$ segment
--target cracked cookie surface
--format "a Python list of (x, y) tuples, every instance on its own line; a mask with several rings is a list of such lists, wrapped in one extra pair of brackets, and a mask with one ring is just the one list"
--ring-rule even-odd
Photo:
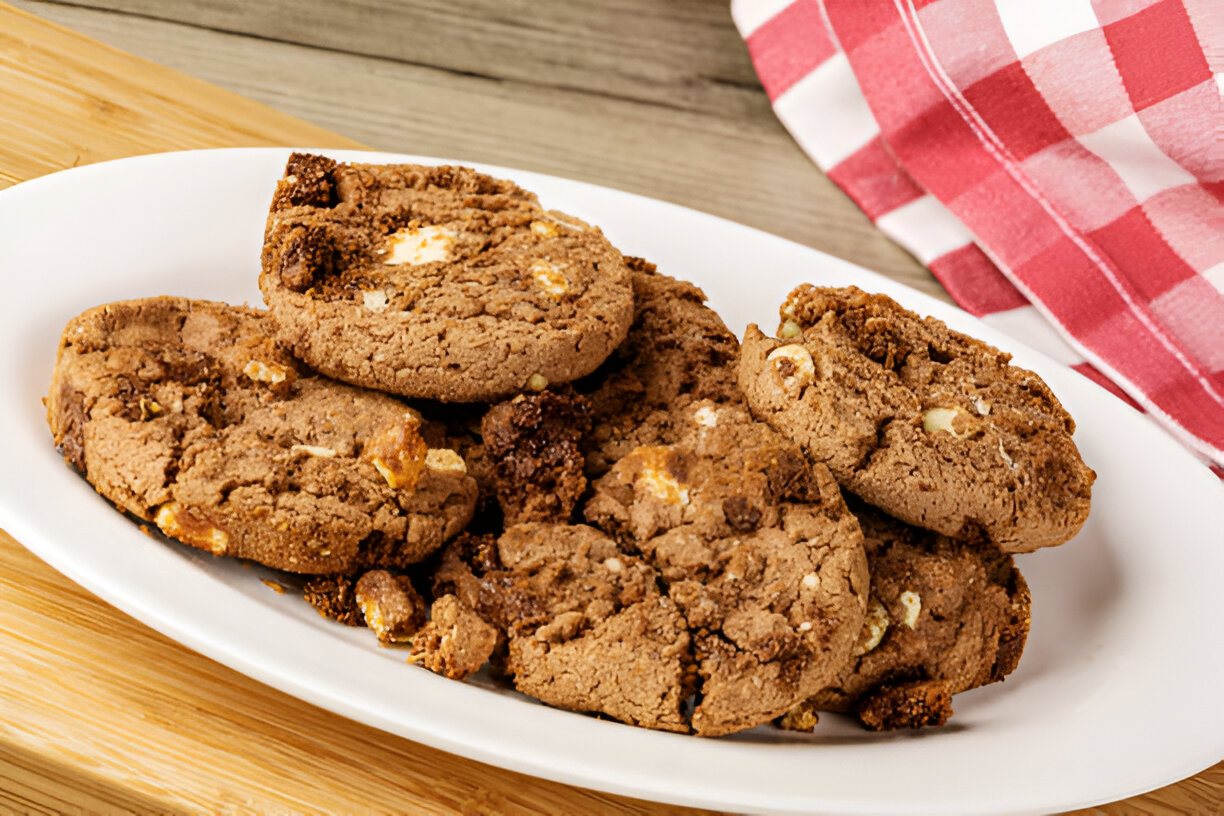
[(617, 538), (623, 548), (657, 568), (666, 596), (676, 605), (693, 637), (699, 688), (691, 725), (698, 734), (713, 735), (742, 730), (775, 718), (828, 684), (847, 659), (863, 621), (868, 585), (861, 533), (827, 468), (807, 464), (798, 448), (749, 415), (744, 407), (701, 401), (680, 413), (675, 444), (640, 447), (619, 461), (594, 484), (595, 492), (584, 511), (589, 521)]
[[(904, 700), (904, 689), (919, 689), (926, 695), (934, 685), (912, 686), (924, 682), (939, 685), (947, 696), (1005, 679), (1017, 666), (1028, 634), (1031, 600), (1026, 583), (1011, 557), (985, 542), (961, 542), (902, 523), (860, 502), (850, 503), (862, 529), (872, 583), (866, 618), (852, 655), (835, 680), (803, 704), (815, 710), (852, 711), (868, 706), (876, 723), (886, 723), (886, 700)], [(899, 710), (896, 721), (910, 722)]]
[(341, 164), (317, 155), (293, 154), (275, 194), (266, 228), (260, 287), (278, 325), (278, 338), (317, 370), (346, 382), (408, 396), (453, 402), (501, 399), (524, 389), (570, 381), (593, 371), (623, 339), (634, 314), (632, 288), (623, 260), (598, 229), (559, 212), (543, 210), (534, 195), (512, 184), (460, 167)]
[(453, 451), (429, 448), (420, 436), (420, 415), (389, 396), (341, 384), (313, 374), (272, 341), (266, 314), (222, 304), (165, 297), (115, 303), (91, 309), (69, 322), (62, 337), (47, 403), (49, 426), (64, 457), (104, 496), (135, 517), (154, 522), (168, 536), (211, 552), (245, 558), (291, 572), (322, 574), (376, 567), (400, 567), (420, 561), (463, 528), (470, 518), (477, 489)]
[(826, 464), (844, 488), (901, 520), (965, 541), (984, 536), (1006, 552), (1024, 552), (1062, 543), (1077, 533), (1088, 516), (1094, 472), (1085, 465), (1071, 437), (1075, 424), (1043, 381), (1034, 373), (1010, 364), (1010, 356), (974, 339), (948, 329), (942, 322), (909, 312), (884, 295), (869, 295), (855, 288), (825, 289), (804, 285), (793, 291), (782, 307), (782, 340), (771, 339), (751, 325), (745, 337), (739, 370), (740, 385), (754, 414), (801, 444), (813, 460)]
[(690, 727), (682, 705), (691, 692), (692, 663), (689, 634), (677, 607), (659, 592), (655, 570), (640, 558), (624, 554), (612, 539), (589, 525), (527, 523), (510, 527), (500, 538), (465, 536), (447, 546), (434, 577), (434, 593), (452, 595), (502, 632), (505, 638), (504, 670), (519, 691), (559, 708), (604, 714), (624, 722), (656, 729), (687, 732)]
[(639, 258), (626, 257), (634, 289), (634, 319), (625, 340), (602, 367), (577, 385), (590, 402), (592, 430), (587, 442), (586, 467), (589, 476), (598, 477), (636, 446), (667, 443), (673, 435), (674, 414), (690, 402), (705, 399), (720, 403), (741, 403), (734, 365), (740, 344), (718, 315), (705, 304), (705, 294), (696, 286), (658, 272), (655, 265)]

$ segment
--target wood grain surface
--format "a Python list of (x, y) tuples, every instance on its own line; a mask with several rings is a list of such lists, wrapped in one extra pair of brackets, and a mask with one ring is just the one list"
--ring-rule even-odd
[[(720, 0), (618, 0), (612, 3), (363, 0), (358, 3), (123, 0), (111, 3), (20, 5), (125, 49), (194, 74), (197, 79), (157, 66), (0, 4), (0, 187), (82, 163), (163, 150), (280, 144), (351, 147), (359, 145), (501, 163), (620, 187), (726, 215), (849, 258), (931, 292), (939, 291), (923, 269), (890, 243), (797, 151), (774, 121)], [(459, 758), (359, 725), (256, 683), (163, 637), (72, 584), (0, 532), (0, 813), (669, 813), (690, 812), (536, 780)], [(1082, 814), (1219, 814), (1224, 791), (1224, 763), (1179, 784)], [(278, 107), (274, 110), (209, 82)]]
[[(754, 226), (861, 264), (948, 301), (948, 297), (927, 270), (887, 238), (804, 155), (774, 117), (722, 0), (621, 0), (607, 4), (562, 0), (405, 3), (377, 0), (356, 4), (324, 2), (128, 2), (115, 5), (141, 14), (121, 14), (73, 6), (18, 0), (18, 5), (132, 53), (185, 72), (381, 149), (497, 164), (573, 178), (664, 199)], [(591, 75), (599, 76), (599, 92), (581, 90)]]

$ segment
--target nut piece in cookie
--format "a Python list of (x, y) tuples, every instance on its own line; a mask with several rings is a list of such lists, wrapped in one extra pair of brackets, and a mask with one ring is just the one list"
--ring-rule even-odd
[(738, 406), (702, 401), (679, 413), (675, 444), (637, 448), (594, 484), (595, 492), (584, 511), (588, 521), (617, 537), (624, 549), (635, 552), (658, 569), (667, 598), (676, 605), (692, 635), (699, 682), (692, 724), (697, 734), (714, 735), (746, 729), (778, 717), (828, 683), (846, 661), (863, 622), (868, 583), (861, 533), (829, 472), (821, 466), (810, 467), (796, 448)]
[(495, 400), (579, 378), (595, 370), (623, 339), (633, 316), (633, 289), (622, 257), (597, 228), (541, 207), (535, 195), (512, 184), (462, 167), (344, 164), (319, 156), (293, 154), (273, 199), (267, 223), (259, 283), (266, 303), (276, 318), (277, 338), (318, 371), (346, 382), (407, 396), (454, 402)]
[(590, 422), (585, 401), (571, 393), (546, 390), (536, 394), (524, 394), (493, 406), (481, 421), (485, 455), (492, 465), (497, 496), (507, 525), (531, 521), (563, 523), (569, 521), (587, 482), (583, 472), (583, 459), (579, 444)]
[(1005, 552), (1024, 552), (1062, 543), (1076, 534), (1088, 516), (1094, 473), (1083, 462), (1072, 438), (1074, 423), (1042, 380), (1034, 373), (1010, 364), (1010, 355), (904, 309), (884, 295), (869, 295), (855, 288), (831, 289), (804, 285), (792, 292), (782, 308), (782, 340), (768, 338), (753, 325), (747, 330), (741, 356), (738, 380), (753, 414), (801, 444), (812, 459), (828, 466), (843, 487), (899, 519), (960, 540), (975, 540), (984, 536)]
[(472, 610), (463, 604), (454, 595), (446, 595), (435, 601), (431, 607), (429, 621), (413, 638), (409, 662), (419, 663), (429, 670), (452, 679), (463, 679), (477, 672), (489, 658), (497, 641), (497, 630), (485, 622)]
[(1025, 645), (1030, 617), (1030, 597), (1026, 583), (1009, 556), (987, 543), (968, 544), (904, 524), (858, 501), (849, 503), (863, 531), (872, 586), (867, 615), (851, 657), (834, 680), (803, 704), (812, 709), (852, 711), (871, 698), (870, 709), (881, 715), (886, 700), (901, 698), (876, 691), (902, 681), (938, 681), (949, 695), (1001, 680), (1015, 668)]
[(149, 298), (92, 308), (68, 323), (62, 338), (47, 404), (51, 433), (64, 455), (102, 495), (141, 520), (152, 521), (169, 537), (215, 554), (246, 558), (289, 572), (324, 575), (377, 567), (400, 568), (420, 561), (461, 530), (472, 517), (477, 485), (465, 472), (445, 465), (446, 453), (429, 450), (422, 439), (422, 418), (396, 399), (313, 375), (271, 339), (273, 330), (267, 315), (242, 307), (176, 298)]
[(740, 343), (714, 311), (705, 305), (705, 294), (695, 285), (658, 273), (654, 264), (632, 257), (625, 259), (631, 271), (635, 299), (633, 323), (625, 340), (600, 369), (577, 385), (591, 405), (592, 427), (586, 458), (587, 474), (593, 478), (602, 475), (617, 461), (636, 447), (672, 442), (674, 415), (690, 402), (707, 399), (719, 404), (741, 402), (734, 365)]

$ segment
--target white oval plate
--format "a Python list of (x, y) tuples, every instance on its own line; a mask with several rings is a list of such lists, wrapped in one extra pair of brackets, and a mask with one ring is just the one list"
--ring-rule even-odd
[[(1146, 419), (1084, 378), (943, 303), (843, 261), (750, 228), (662, 202), (572, 181), (501, 168), (481, 168), (538, 191), (543, 203), (601, 225), (618, 248), (654, 260), (669, 274), (697, 282), (736, 333), (752, 320), (771, 327), (785, 292), (804, 281), (877, 290), (1015, 354), (1016, 362), (1041, 373), (1080, 424), (1077, 439), (1085, 459), (1098, 473), (1091, 519), (1069, 545), (1019, 558), (1034, 598), (1031, 635), (1020, 668), (1005, 682), (960, 695), (949, 726), (913, 733), (869, 734), (840, 717), (826, 715), (813, 735), (797, 735), (765, 727), (727, 738), (701, 739), (639, 729), (545, 707), (482, 682), (457, 683), (405, 664), (402, 652), (377, 648), (371, 633), (326, 622), (297, 597), (276, 595), (259, 581), (268, 574), (143, 535), (67, 467), (52, 447), (42, 407), (62, 326), (82, 309), (108, 301), (164, 294), (260, 304), (256, 281), (266, 208), (288, 150), (245, 149), (155, 155), (72, 169), (0, 192), (0, 264), (5, 288), (0, 307), (0, 525), (58, 570), (119, 608), (193, 649), (283, 691), (369, 725), (461, 755), (541, 777), (636, 797), (742, 811), (849, 813), (1035, 812), (1073, 808), (1122, 798), (1192, 775), (1224, 756), (1224, 594), (1224, 491), (1216, 478)], [(438, 162), (424, 157), (330, 152), (341, 160)]]

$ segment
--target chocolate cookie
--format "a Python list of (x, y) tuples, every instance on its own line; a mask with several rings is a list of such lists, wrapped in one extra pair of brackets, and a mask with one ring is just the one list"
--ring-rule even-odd
[(420, 415), (389, 396), (347, 386), (312, 374), (272, 341), (268, 317), (249, 309), (169, 297), (121, 302), (91, 309), (69, 322), (61, 341), (47, 405), (49, 425), (63, 455), (104, 496), (139, 519), (154, 521), (166, 535), (211, 552), (251, 559), (278, 569), (310, 574), (339, 573), (369, 567), (400, 567), (420, 561), (463, 528), (471, 516), (476, 487), (454, 450), (429, 448), (422, 439)]
[(688, 724), (681, 707), (691, 691), (685, 683), (692, 660), (684, 621), (674, 604), (659, 595), (653, 567), (622, 553), (612, 540), (588, 526), (520, 525), (509, 529), (497, 542), (501, 561), (531, 587), (545, 608), (543, 625), (516, 624), (510, 628), (509, 653), (506, 668), (517, 689), (552, 705), (566, 709), (604, 713), (623, 722), (657, 729), (688, 732)]
[(593, 371), (623, 339), (632, 319), (632, 288), (623, 260), (598, 229), (559, 212), (543, 210), (532, 192), (462, 167), (341, 164), (320, 156), (293, 154), (276, 191), (267, 224), (260, 287), (278, 325), (278, 338), (318, 371), (345, 381), (398, 394), (452, 402), (492, 400), (581, 377)]
[(680, 413), (675, 444), (637, 448), (594, 484), (595, 494), (584, 510), (587, 519), (657, 568), (668, 599), (678, 608), (693, 636), (699, 683), (692, 725), (697, 734), (714, 735), (745, 729), (779, 716), (832, 681), (847, 659), (862, 625), (869, 578), (858, 523), (847, 510), (831, 474), (821, 465), (810, 467), (797, 448), (738, 406), (701, 401)]
[(682, 706), (692, 690), (693, 662), (686, 625), (675, 605), (659, 593), (655, 569), (636, 557), (624, 554), (612, 539), (590, 526), (530, 523), (511, 527), (494, 543), (491, 537), (461, 537), (447, 547), (434, 578), (435, 593), (450, 593), (504, 633), (507, 645), (504, 670), (520, 691), (555, 706), (576, 711), (601, 713), (629, 723), (657, 729), (688, 732), (689, 726)]
[(1062, 543), (1077, 533), (1088, 516), (1093, 472), (1083, 462), (1072, 439), (1074, 422), (1037, 374), (1009, 364), (1010, 356), (929, 318), (921, 318), (883, 295), (869, 295), (855, 288), (823, 289), (805, 285), (791, 293), (782, 308), (781, 341), (768, 338), (752, 325), (746, 334), (739, 372), (740, 385), (754, 414), (802, 445), (813, 460), (826, 464), (844, 488), (902, 520), (965, 541), (984, 536), (1006, 552), (1024, 552)]
[[(851, 505), (863, 531), (871, 583), (866, 619), (850, 660), (843, 667), (838, 677), (804, 704), (809, 709), (870, 712), (862, 721), (875, 729), (942, 723), (951, 710), (931, 701), (1001, 680), (1016, 668), (1025, 644), (1030, 620), (1030, 597), (1027, 585), (1009, 555), (986, 543), (965, 543), (907, 525), (857, 501)], [(915, 722), (916, 711), (926, 712), (921, 722)]]
[(632, 257), (625, 259), (632, 273), (635, 315), (628, 336), (602, 367), (577, 385), (590, 401), (593, 427), (587, 443), (587, 474), (596, 478), (604, 473), (618, 460), (637, 446), (668, 443), (673, 435), (673, 413), (692, 401), (708, 399), (718, 403), (740, 403), (734, 364), (738, 353), (738, 341), (715, 312), (705, 305), (705, 294), (695, 285), (658, 273), (654, 264)]

